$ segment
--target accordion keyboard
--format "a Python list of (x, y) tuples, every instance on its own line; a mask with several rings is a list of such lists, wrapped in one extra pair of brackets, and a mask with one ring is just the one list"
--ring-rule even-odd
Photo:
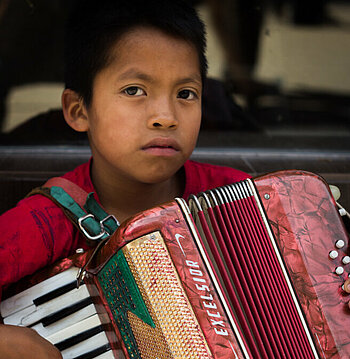
[(91, 295), (84, 284), (77, 289), (76, 282), (77, 268), (70, 268), (16, 295), (5, 300), (1, 304), (1, 314), (5, 324), (30, 327), (57, 347), (61, 351), (63, 358), (105, 359), (114, 358), (108, 339), (104, 331), (104, 325), (109, 321), (107, 313), (97, 314), (97, 307), (93, 304)]

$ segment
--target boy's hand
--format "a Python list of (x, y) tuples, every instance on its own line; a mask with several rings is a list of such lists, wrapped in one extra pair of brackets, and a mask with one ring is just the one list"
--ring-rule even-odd
[[(350, 278), (348, 278), (344, 283), (344, 287), (343, 287), (345, 292), (350, 293)], [(350, 300), (349, 302), (349, 308), (350, 306)]]
[(38, 359), (63, 359), (58, 349), (45, 339), (38, 334), (33, 330), (28, 328), (9, 325), (4, 325), (0, 324), (0, 358), (15, 359), (35, 358)]

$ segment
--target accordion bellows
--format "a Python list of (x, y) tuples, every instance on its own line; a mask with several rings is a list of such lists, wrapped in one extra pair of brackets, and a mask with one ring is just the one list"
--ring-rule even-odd
[(193, 196), (186, 202), (182, 199), (145, 211), (124, 223), (101, 250), (88, 270), (84, 280), (100, 317), (107, 318), (102, 324), (109, 342), (110, 352), (117, 358), (338, 358), (350, 358), (350, 314), (347, 295), (341, 288), (349, 270), (347, 262), (343, 260), (347, 255), (348, 236), (327, 184), (319, 177), (310, 173), (298, 171), (284, 171), (263, 176)]

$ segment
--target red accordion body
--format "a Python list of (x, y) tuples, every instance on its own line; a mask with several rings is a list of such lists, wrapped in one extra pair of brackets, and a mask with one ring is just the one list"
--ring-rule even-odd
[(188, 204), (182, 199), (143, 212), (123, 224), (101, 250), (88, 269), (85, 282), (100, 313), (107, 312), (111, 322), (105, 326), (115, 358), (350, 358), (350, 317), (347, 294), (340, 289), (349, 271), (347, 261), (348, 237), (328, 185), (319, 177), (308, 172), (285, 171), (267, 175), (191, 197)]
[[(285, 171), (256, 178), (253, 182), (256, 189), (256, 197), (252, 194), (244, 194), (242, 198), (226, 200), (202, 211), (197, 209), (192, 215), (184, 214), (187, 210), (173, 203), (143, 213), (124, 224), (118, 233), (118, 248), (145, 234), (160, 231), (189, 300), (214, 358), (255, 357), (346, 358), (350, 357), (350, 336), (347, 330), (350, 324), (350, 315), (347, 303), (348, 299), (341, 287), (347, 276), (348, 268), (341, 261), (346, 254), (348, 237), (328, 186), (320, 177), (310, 173), (291, 171)], [(193, 239), (194, 232), (198, 230), (207, 243), (201, 250)], [(106, 247), (100, 256), (105, 260), (114, 249)], [(331, 259), (329, 253), (335, 250), (338, 254), (337, 259)], [(345, 269), (343, 274), (335, 273), (338, 267)], [(207, 264), (203, 257), (203, 252), (208, 256)], [(209, 237), (215, 237), (211, 247)], [(336, 246), (343, 240), (342, 249)], [(194, 228), (191, 224), (192, 220), (197, 224)], [(219, 287), (214, 286), (215, 277)], [(219, 249), (215, 255), (215, 247)]]

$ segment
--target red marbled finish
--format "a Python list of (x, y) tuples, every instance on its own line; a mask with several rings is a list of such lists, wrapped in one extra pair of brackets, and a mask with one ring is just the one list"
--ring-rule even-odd
[[(257, 189), (281, 253), (283, 257), (298, 298), (321, 358), (350, 358), (350, 312), (348, 306), (349, 297), (342, 291), (341, 287), (350, 269), (349, 265), (343, 265), (345, 271), (343, 276), (336, 275), (334, 271), (336, 267), (342, 265), (341, 260), (343, 256), (348, 255), (348, 237), (332, 195), (326, 183), (317, 175), (301, 171), (283, 171), (260, 177), (254, 180)], [(341, 239), (347, 244), (342, 250), (335, 247), (335, 242)], [(331, 260), (328, 253), (332, 250), (337, 250), (339, 254), (337, 259)], [(264, 194), (269, 194), (270, 199), (265, 199)]]
[[(189, 300), (214, 358), (234, 358), (235, 356), (232, 350), (234, 348), (237, 358), (244, 358), (231, 327), (225, 315), (220, 302), (206, 271), (191, 233), (180, 209), (176, 202), (171, 202), (167, 204), (145, 211), (125, 222), (121, 226), (118, 230), (100, 252), (97, 259), (97, 263), (105, 263), (111, 257), (111, 253), (114, 253), (127, 243), (148, 233), (158, 231), (162, 234)], [(198, 283), (207, 285), (210, 289), (201, 291), (196, 288), (193, 278), (200, 273), (192, 270), (192, 275), (190, 272), (190, 268), (201, 271), (201, 277), (206, 282)], [(198, 263), (198, 268), (186, 265), (186, 260), (192, 263)], [(176, 234), (180, 234), (181, 248), (175, 238)], [(101, 266), (100, 264), (97, 269), (90, 268), (91, 272), (96, 272)], [(213, 319), (222, 324), (213, 325)], [(225, 329), (228, 335), (222, 335), (216, 333), (218, 332), (224, 333)], [(212, 314), (218, 317), (212, 317), (208, 314), (207, 310)], [(201, 298), (202, 295), (209, 298), (205, 299)]]

